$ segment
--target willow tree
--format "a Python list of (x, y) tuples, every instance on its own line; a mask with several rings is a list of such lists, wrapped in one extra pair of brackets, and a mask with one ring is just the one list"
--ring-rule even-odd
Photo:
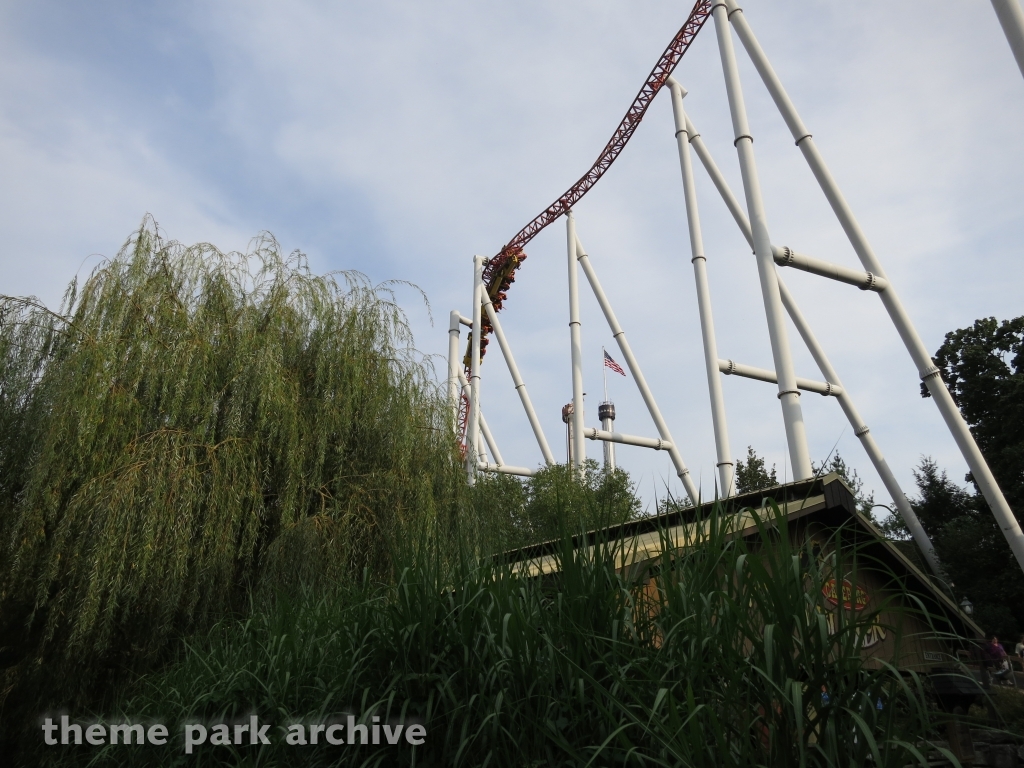
[(169, 638), (246, 604), (251, 588), (346, 578), (353, 573), (388, 572), (388, 542), (414, 523), (444, 521), (456, 512), (461, 485), (452, 446), (450, 419), (428, 369), (414, 349), (406, 318), (394, 299), (393, 284), (374, 286), (354, 271), (313, 276), (302, 254), (284, 255), (272, 236), (260, 235), (247, 253), (223, 253), (207, 243), (187, 247), (164, 239), (148, 220), (113, 259), (99, 265), (83, 283), (71, 283), (59, 312), (33, 300), (5, 297), (0, 305), (0, 622), (7, 637), (18, 636), (20, 652), (4, 666), (14, 668), (125, 654), (135, 657), (156, 654)]

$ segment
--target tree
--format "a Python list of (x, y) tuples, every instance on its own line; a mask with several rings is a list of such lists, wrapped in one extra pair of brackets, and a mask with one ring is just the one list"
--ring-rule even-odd
[(558, 538), (565, 533), (574, 534), (582, 530), (594, 530), (640, 517), (641, 504), (628, 473), (621, 469), (606, 474), (596, 461), (586, 460), (581, 476), (563, 463), (540, 469), (535, 475), (525, 480), (501, 475), (481, 478), (472, 489), (471, 498), (488, 547), (493, 551), (501, 551)]
[(51, 696), (44, 706), (69, 706), (94, 696), (114, 674), (158, 660), (175, 639), (235, 611), (247, 610), (254, 587), (283, 588), (301, 582), (338, 580), (363, 574), (388, 577), (389, 548), (413, 524), (445, 523), (459, 511), (465, 483), (453, 446), (451, 410), (414, 347), (407, 323), (388, 286), (374, 286), (358, 273), (313, 276), (300, 252), (286, 255), (268, 234), (256, 239), (249, 254), (223, 253), (206, 243), (188, 247), (163, 239), (149, 220), (113, 259), (100, 264), (82, 285), (73, 282), (58, 313), (30, 299), (0, 297), (0, 670), (4, 694)]
[[(1020, 521), (1024, 501), (1024, 316), (1000, 322), (993, 317), (978, 319), (973, 326), (948, 333), (933, 359), (1006, 498)], [(922, 397), (930, 397), (926, 387), (922, 383)]]
[[(968, 597), (975, 607), (975, 618), (982, 627), (1003, 637), (1014, 637), (1024, 626), (1024, 580), (999, 528), (982, 497), (955, 484), (931, 458), (925, 457), (914, 474), (919, 496), (911, 500), (915, 511), (932, 542), (941, 567), (958, 598)], [(887, 519), (891, 529), (898, 530), (902, 527), (902, 520)]]
[(736, 494), (743, 494), (765, 489), (779, 485), (774, 463), (768, 471), (764, 458), (754, 452), (752, 446), (748, 446), (746, 461), (740, 460), (736, 462), (735, 478)]
[[(1024, 505), (1024, 316), (1001, 322), (992, 317), (977, 320), (972, 326), (948, 333), (933, 359), (1007, 500), (1020, 522)], [(1024, 577), (970, 473), (966, 478), (976, 487), (973, 495), (955, 485), (927, 458), (915, 475), (921, 496), (916, 502), (924, 526), (932, 538), (942, 566), (956, 586), (976, 604), (976, 617), (988, 631), (1011, 635), (1024, 628)], [(931, 396), (922, 384), (922, 397)]]

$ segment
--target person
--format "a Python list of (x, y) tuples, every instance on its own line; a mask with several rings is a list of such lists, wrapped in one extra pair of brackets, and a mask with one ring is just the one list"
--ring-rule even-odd
[(1015, 647), (1014, 653), (1017, 657), (1020, 662), (1024, 665), (1024, 635), (1021, 636)]
[(994, 678), (1001, 683), (1010, 675), (1010, 670), (1006, 652), (1000, 643), (997, 636), (992, 636), (987, 644), (982, 646), (981, 651), (982, 685), (986, 688), (990, 687), (990, 679)]

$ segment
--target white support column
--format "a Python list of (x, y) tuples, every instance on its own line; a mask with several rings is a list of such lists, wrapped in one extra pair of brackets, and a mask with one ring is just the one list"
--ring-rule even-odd
[[(1000, 489), (958, 408), (923, 342), (917, 333), (891, 283), (886, 290), (878, 294), (961, 452), (1020, 566), (1024, 571), (1024, 534)], [(885, 272), (802, 120), (750, 28), (743, 13), (734, 0), (726, 0), (729, 5), (729, 15), (740, 39), (785, 121), (866, 271), (886, 278)], [(722, 11), (716, 10), (716, 20)]]
[[(495, 461), (496, 465), (501, 466), (505, 464), (502, 458), (496, 442), (491, 432), (481, 409), (479, 411), (479, 424), (482, 435)], [(463, 373), (458, 371), (459, 384), (463, 387), (469, 386)], [(478, 459), (478, 464), (483, 461), (483, 451), (481, 450)], [(479, 438), (476, 445), (480, 446)]]
[[(887, 490), (898, 508), (933, 573), (940, 575), (933, 548), (916, 515), (875, 442), (833, 369), (805, 319), (795, 304), (783, 281), (779, 278), (780, 298), (827, 382), (836, 386), (843, 395), (837, 397), (850, 423), (861, 442)], [(723, 176), (687, 115), (686, 124), (690, 142), (748, 242), (752, 244), (752, 237), (749, 222)]]
[(713, 7), (713, 12), (733, 124), (747, 206), (747, 213), (750, 223), (773, 355), (789, 451), (795, 480), (809, 479), (813, 473), (807, 444), (799, 391), (796, 385), (786, 326), (779, 293), (774, 261), (761, 194), (752, 144), (752, 136), (748, 124), (726, 7), (722, 2)]
[(460, 323), (461, 315), (457, 310), (453, 310), (450, 314), (448, 359), (448, 395), (454, 414), (455, 422), (458, 418), (460, 388), (459, 381), (460, 362), (459, 358), (460, 336)]
[(639, 390), (662, 440), (671, 445), (668, 450), (677, 474), (682, 482), (692, 504), (697, 505), (699, 501), (699, 492), (668, 429), (667, 425), (640, 369), (623, 330), (620, 326), (580, 240), (576, 237), (576, 252), (579, 261), (604, 314), (615, 339)]
[(505, 464), (499, 450), (495, 439), (491, 431), (481, 410), (479, 415), (481, 432), (488, 448), (493, 458), (496, 465), (501, 466)]
[(583, 395), (581, 327), (579, 312), (575, 222), (572, 210), (567, 215), (568, 288), (569, 292), (569, 319), (571, 350), (573, 407), (572, 422), (572, 446), (573, 462), (578, 471), (582, 467), (586, 456), (584, 408)]
[(689, 116), (685, 115), (686, 128), (690, 143), (730, 212), (747, 242), (753, 250), (753, 238), (749, 222), (745, 212), (739, 202), (733, 194), (724, 176), (718, 167)]
[(1021, 73), (1024, 75), (1024, 14), (1018, 0), (990, 0)]
[(474, 256), (473, 302), (471, 344), (470, 404), (467, 428), (467, 472), (469, 484), (474, 485), (479, 460), (478, 449), (480, 399), (480, 352), (481, 330), (481, 298), (483, 291), (483, 256)]
[(932, 544), (905, 494), (902, 490), (870, 432), (853, 403), (849, 395), (783, 281), (780, 279), (779, 284), (782, 301), (803, 340), (827, 382), (840, 388), (837, 399), (849, 422), (899, 511), (932, 572), (938, 577), (943, 578)]
[(485, 290), (484, 297), (484, 309), (497, 339), (514, 384), (534, 433), (546, 464), (550, 465), (554, 464), (554, 458), (517, 366), (506, 338), (491, 301)]
[(685, 91), (678, 82), (671, 78), (667, 81), (671, 92), (680, 165), (682, 177), (690, 242), (705, 360), (707, 381), (711, 404), (711, 412), (715, 437), (721, 497), (730, 497), (734, 491), (734, 466), (728, 435), (724, 397), (718, 363), (718, 355), (702, 237), (683, 102)]

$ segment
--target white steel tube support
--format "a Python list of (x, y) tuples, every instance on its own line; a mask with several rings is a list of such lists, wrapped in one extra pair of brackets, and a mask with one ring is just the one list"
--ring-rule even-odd
[(581, 470), (586, 457), (586, 448), (584, 434), (585, 427), (583, 394), (581, 326), (579, 312), (578, 279), (576, 251), (576, 235), (574, 215), (571, 209), (567, 214), (567, 233), (569, 317), (572, 375), (572, 400), (573, 404), (572, 423), (572, 457), (576, 470)]
[(599, 430), (595, 428), (585, 428), (585, 435), (587, 439), (603, 441), (607, 446), (616, 443), (654, 449), (671, 451), (674, 445), (667, 440), (623, 434), (607, 430)]
[[(913, 325), (891, 283), (886, 290), (878, 294), (890, 317), (961, 452), (1020, 566), (1024, 571), (1024, 532), (1016, 519), (928, 351)], [(885, 272), (802, 120), (750, 28), (743, 13), (734, 0), (725, 0), (729, 6), (729, 15), (740, 39), (785, 121), (866, 271), (886, 278)]]
[(477, 472), (480, 399), (480, 366), (481, 316), (481, 297), (483, 290), (483, 256), (474, 256), (473, 306), (472, 315), (471, 347), (470, 404), (467, 428), (467, 472), (469, 484), (473, 486)]
[(906, 496), (902, 490), (868, 428), (864, 422), (806, 320), (799, 309), (781, 278), (779, 284), (782, 300), (793, 322), (824, 377), (828, 383), (840, 388), (836, 396), (843, 411), (899, 511), (929, 567), (936, 576), (942, 578), (942, 574), (931, 542)]
[(491, 301), (485, 290), (484, 297), (484, 309), (497, 339), (514, 384), (534, 433), (546, 464), (550, 465), (554, 464), (554, 457), (545, 436), (518, 368)]
[(713, 12), (735, 137), (752, 236), (771, 343), (788, 446), (795, 480), (809, 479), (813, 474), (800, 402), (800, 393), (796, 384), (784, 315), (779, 292), (774, 260), (759, 183), (753, 149), (753, 142), (747, 118), (726, 7), (722, 2), (713, 7)]
[[(737, 363), (732, 360), (720, 360), (718, 362), (720, 372), (726, 375), (734, 375), (755, 380), (773, 383), (777, 383), (777, 377), (774, 371)], [(798, 377), (796, 381), (798, 388), (804, 391), (814, 392), (821, 395), (838, 397), (843, 389), (837, 385), (827, 382), (819, 382)]]
[(505, 464), (492, 433), (481, 410), (479, 414), (481, 432), (488, 448), (494, 460), (494, 463), (500, 466)]
[(734, 466), (728, 435), (724, 397), (718, 363), (718, 355), (706, 265), (689, 144), (683, 100), (686, 92), (678, 82), (671, 78), (667, 81), (671, 91), (675, 128), (684, 193), (685, 203), (697, 297), (714, 434), (716, 444), (719, 492), (723, 498), (734, 494)]
[[(481, 408), (479, 412), (479, 419), (480, 429), (485, 440), (497, 465), (505, 465), (497, 446), (496, 441), (491, 432), (484, 416)], [(460, 385), (464, 387), (469, 385), (461, 371), (458, 372)], [(477, 444), (479, 447), (479, 438)]]
[[(940, 575), (932, 544), (878, 447), (852, 402), (802, 314), (796, 306), (783, 281), (779, 278), (780, 297), (803, 340), (814, 358), (826, 382), (835, 386), (837, 399), (890, 495), (908, 526), (915, 541), (933, 573)], [(719, 169), (687, 115), (686, 123), (689, 140), (744, 236), (752, 246), (752, 236), (749, 222)]]
[(655, 425), (662, 440), (672, 445), (668, 450), (676, 471), (693, 505), (699, 504), (699, 492), (671, 435), (658, 406), (637, 362), (623, 330), (619, 324), (581, 242), (576, 238), (576, 251), (578, 259), (605, 316), (611, 331), (627, 364)]
[[(616, 471), (615, 449), (614, 442), (608, 441), (604, 441), (603, 446), (604, 470), (609, 473)], [(603, 432), (611, 433), (615, 430), (613, 420), (609, 418), (605, 418), (601, 422)]]
[(1011, 49), (1013, 55), (1023, 76), (1024, 74), (1024, 14), (1018, 0), (990, 0)]
[(458, 419), (460, 389), (459, 380), (460, 362), (458, 358), (460, 343), (460, 323), (461, 315), (456, 309), (450, 313), (448, 360), (448, 397), (454, 412), (454, 419)]
[(714, 160), (688, 115), (685, 115), (685, 125), (690, 144), (696, 152), (707, 172), (752, 250), (753, 250), (753, 238), (746, 214), (738, 200), (734, 196), (724, 176)]
[[(483, 415), (482, 407), (478, 412), (480, 416), (480, 430), (490, 452), (490, 456), (494, 457), (495, 463), (500, 466), (506, 463), (502, 458), (502, 453), (498, 449), (498, 442), (488, 426), (487, 421)], [(466, 375), (459, 370), (459, 384), (465, 387), (470, 385), (466, 380)], [(476, 441), (477, 446), (480, 447), (479, 434)], [(478, 454), (482, 457), (484, 452), (480, 449)]]

